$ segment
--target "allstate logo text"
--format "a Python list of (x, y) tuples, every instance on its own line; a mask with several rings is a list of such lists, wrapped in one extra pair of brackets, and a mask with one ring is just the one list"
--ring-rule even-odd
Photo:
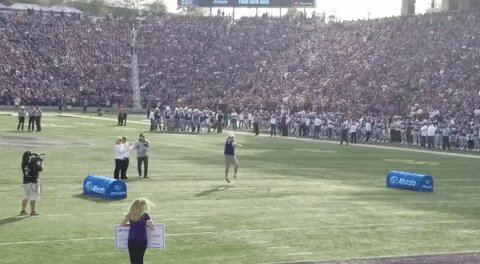
[(96, 185), (93, 185), (92, 190), (92, 192), (100, 194), (105, 194), (105, 188), (100, 187)]
[(416, 181), (412, 179), (408, 179), (400, 178), (398, 182), (398, 184), (402, 185), (411, 186), (415, 186), (417, 185)]

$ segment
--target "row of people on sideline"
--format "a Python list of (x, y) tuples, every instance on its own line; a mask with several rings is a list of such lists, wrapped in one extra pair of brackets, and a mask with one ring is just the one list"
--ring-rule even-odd
[(253, 111), (243, 110), (238, 113), (234, 110), (228, 112), (216, 111), (206, 108), (202, 110), (187, 107), (173, 108), (167, 107), (158, 107), (150, 110), (148, 116), (150, 123), (150, 131), (188, 132), (195, 133), (215, 131), (221, 133), (223, 128), (250, 131), (257, 135), (261, 132), (273, 135), (311, 137), (317, 139), (335, 139), (355, 143), (359, 141), (366, 142), (395, 143), (416, 146), (426, 148), (439, 148), (446, 149), (480, 151), (480, 120), (478, 115), (467, 118), (459, 119), (444, 117), (435, 114), (419, 115), (415, 114), (407, 117), (393, 116), (361, 116), (357, 118), (348, 118), (346, 114), (338, 113), (292, 112), (283, 110), (273, 111)]

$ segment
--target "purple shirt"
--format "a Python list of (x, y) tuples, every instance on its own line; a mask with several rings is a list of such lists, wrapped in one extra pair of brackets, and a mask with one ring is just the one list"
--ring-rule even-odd
[(141, 218), (139, 221), (130, 221), (130, 228), (129, 233), (128, 240), (143, 241), (147, 241), (146, 226), (146, 222), (152, 218), (147, 214), (149, 213), (145, 213)]

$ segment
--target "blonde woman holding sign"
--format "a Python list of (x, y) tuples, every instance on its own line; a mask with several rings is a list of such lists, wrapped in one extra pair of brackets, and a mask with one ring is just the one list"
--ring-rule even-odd
[(155, 226), (152, 219), (148, 213), (150, 206), (154, 205), (146, 198), (138, 198), (133, 201), (123, 219), (121, 225), (130, 227), (128, 237), (128, 248), (130, 259), (131, 264), (144, 264), (143, 260), (144, 256), (147, 246), (148, 240), (147, 235), (146, 228), (153, 230), (155, 230)]

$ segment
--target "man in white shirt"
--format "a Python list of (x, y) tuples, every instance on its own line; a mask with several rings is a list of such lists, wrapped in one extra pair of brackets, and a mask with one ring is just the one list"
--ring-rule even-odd
[(341, 127), (341, 138), (340, 145), (343, 145), (344, 140), (345, 141), (348, 147), (349, 142), (348, 139), (348, 132), (350, 127), (350, 123), (349, 123), (348, 119), (346, 119), (342, 122)]
[(426, 148), (426, 141), (428, 133), (428, 127), (426, 122), (425, 120), (421, 128), (420, 129), (420, 145), (422, 148)]
[(350, 138), (351, 138), (350, 142), (352, 143), (356, 143), (357, 141), (357, 129), (358, 125), (357, 122), (351, 122), (351, 125), (349, 129)]
[(230, 117), (231, 124), (231, 128), (235, 130), (237, 129), (237, 119), (238, 115), (236, 111), (234, 110), (236, 109), (233, 109), (231, 114)]
[(365, 141), (368, 142), (371, 136), (372, 128), (370, 121), (367, 120), (365, 124), (366, 137)]
[(244, 125), (245, 115), (243, 111), (241, 112), (240, 113), (238, 117), (239, 121), (239, 128), (243, 129), (244, 127)]
[(430, 121), (429, 121), (427, 129), (427, 140), (428, 148), (430, 149), (434, 147), (435, 136), (436, 132), (436, 126)]
[(277, 118), (275, 114), (276, 113), (272, 113), (270, 117), (270, 125), (271, 135), (270, 135), (271, 137), (274, 136), (276, 137), (277, 121)]
[(313, 137), (317, 139), (319, 139), (320, 132), (320, 128), (322, 123), (322, 121), (318, 115), (315, 117), (314, 124), (314, 133)]

